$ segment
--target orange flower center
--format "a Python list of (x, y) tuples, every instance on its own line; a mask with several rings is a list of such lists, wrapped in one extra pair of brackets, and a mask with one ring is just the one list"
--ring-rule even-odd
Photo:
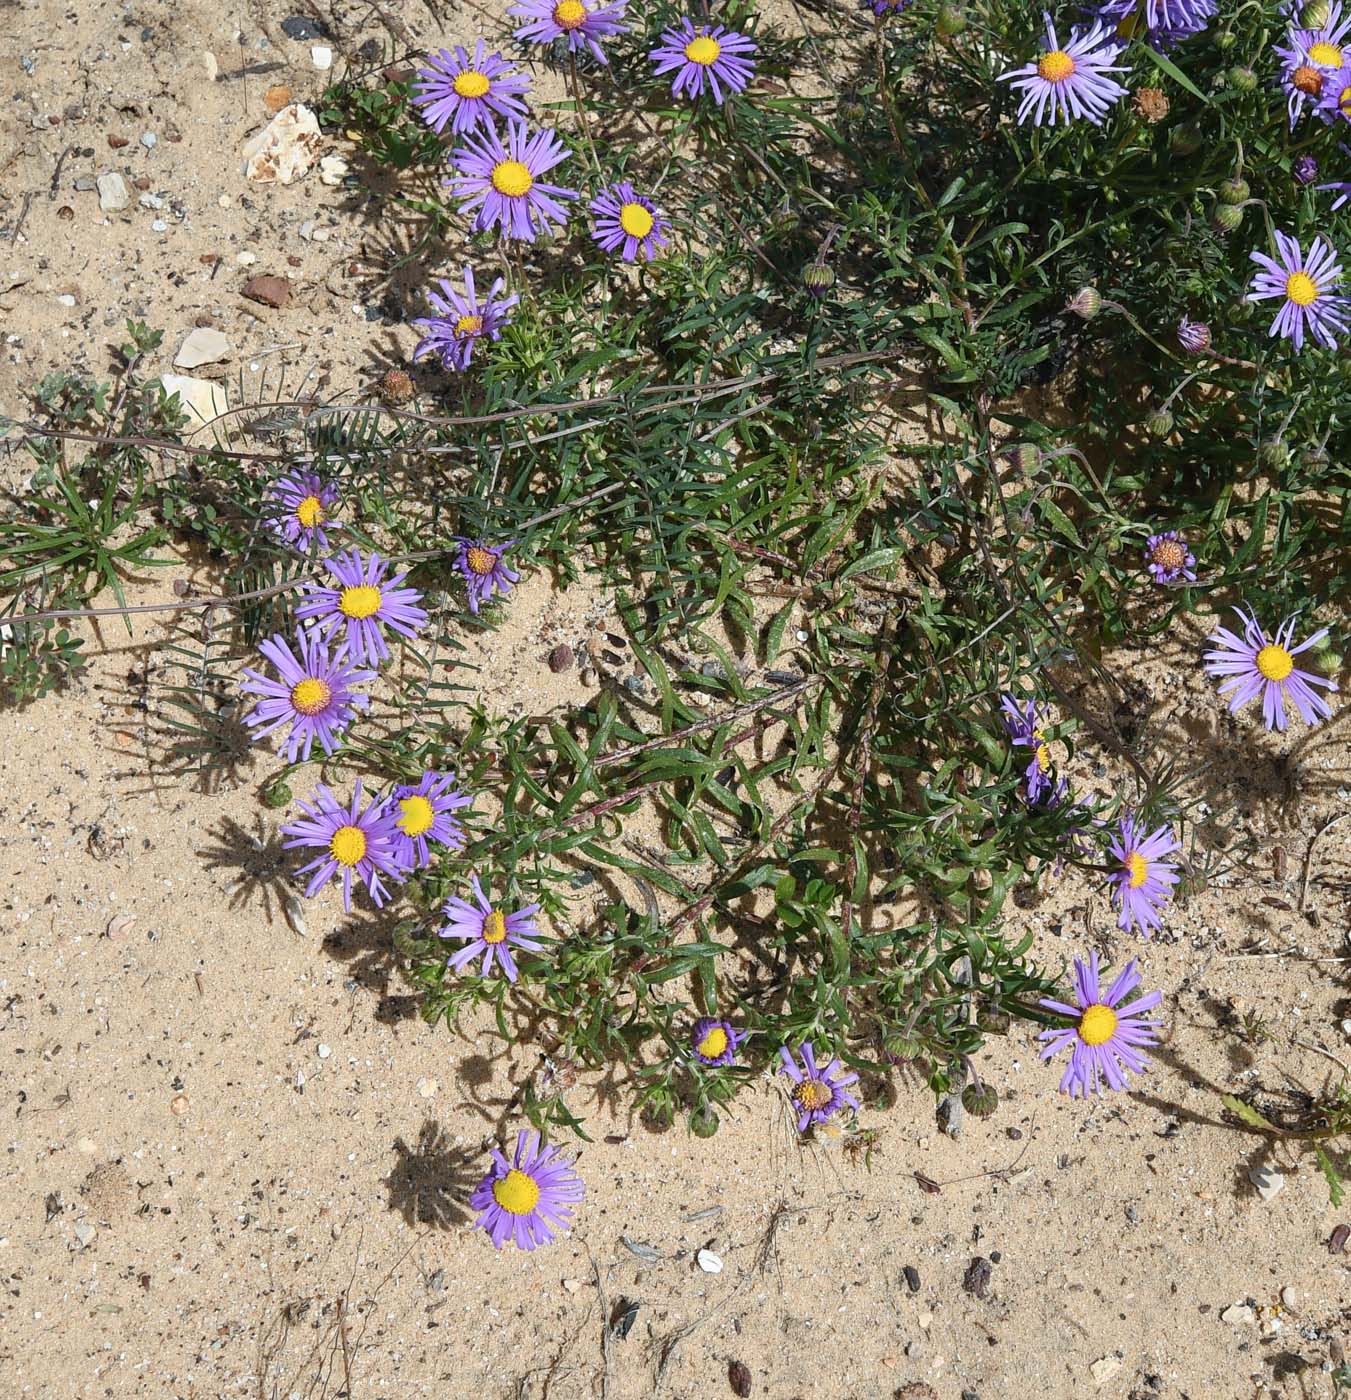
[(1038, 73), (1041, 78), (1050, 83), (1060, 83), (1072, 76), (1076, 70), (1075, 60), (1063, 50), (1055, 50), (1044, 54), (1038, 64)]
[(491, 574), (495, 566), (496, 561), (494, 555), (488, 550), (478, 546), (468, 548), (466, 552), (466, 563), (471, 571), (480, 576), (485, 576)]
[(816, 1111), (826, 1108), (831, 1102), (833, 1094), (829, 1086), (818, 1080), (808, 1078), (795, 1088), (792, 1097), (801, 1111)]
[(1161, 540), (1153, 547), (1150, 557), (1152, 562), (1165, 569), (1177, 569), (1182, 567), (1185, 561), (1185, 550), (1181, 543), (1175, 540)]
[(1309, 96), (1317, 97), (1321, 94), (1323, 83), (1323, 75), (1319, 70), (1309, 65), (1301, 65), (1294, 70), (1291, 79), (1291, 84), (1299, 91)]

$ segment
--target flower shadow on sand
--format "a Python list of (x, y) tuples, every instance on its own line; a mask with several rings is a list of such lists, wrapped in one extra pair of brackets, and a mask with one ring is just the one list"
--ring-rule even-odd
[(384, 1183), (387, 1189), (389, 1209), (397, 1211), (410, 1227), (431, 1227), (447, 1230), (469, 1222), (472, 1217), (466, 1202), (484, 1172), (483, 1154), (471, 1148), (456, 1145), (443, 1127), (430, 1117), (422, 1125), (415, 1145), (411, 1146), (400, 1137), (395, 1140), (396, 1163)]

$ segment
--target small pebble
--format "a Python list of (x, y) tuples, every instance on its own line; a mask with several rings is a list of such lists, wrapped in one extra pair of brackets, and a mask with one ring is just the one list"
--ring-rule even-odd
[(324, 1043), (320, 1043), (317, 1048), (317, 1054), (320, 1059), (326, 1059), (330, 1057), (332, 1053), (331, 1047)]
[(1282, 1304), (1286, 1309), (1294, 1309), (1297, 1302), (1297, 1294), (1295, 1288), (1290, 1285), (1286, 1285), (1282, 1290), (1280, 1295)]
[(1090, 1373), (1096, 1385), (1101, 1385), (1110, 1379), (1122, 1368), (1122, 1360), (1114, 1355), (1107, 1355), (1090, 1364)]
[(1258, 1166), (1249, 1170), (1248, 1178), (1262, 1200), (1269, 1201), (1275, 1198), (1285, 1186), (1285, 1176), (1275, 1168)]
[(120, 149), (125, 147), (130, 144), (129, 138), (116, 133), (109, 133), (106, 138), (108, 146), (113, 149)]
[(971, 1260), (965, 1273), (962, 1285), (963, 1290), (970, 1295), (983, 1300), (987, 1295), (992, 1275), (991, 1262), (983, 1257), (977, 1256)]
[(97, 1232), (93, 1225), (86, 1223), (80, 1223), (75, 1226), (74, 1232), (77, 1240), (82, 1248), (88, 1248), (95, 1239)]
[(553, 673), (558, 674), (568, 671), (574, 663), (574, 655), (571, 647), (567, 643), (562, 643), (554, 648), (548, 655), (548, 666)]
[(172, 1113), (176, 1116), (182, 1116), (188, 1112), (190, 1105), (188, 1098), (183, 1094), (179, 1094), (172, 1101), (170, 1107)]
[(912, 1265), (908, 1265), (904, 1267), (903, 1273), (908, 1288), (911, 1293), (919, 1293), (921, 1286), (921, 1279), (918, 1270)]
[(1328, 1241), (1328, 1250), (1330, 1254), (1339, 1255), (1345, 1253), (1348, 1241), (1351, 1237), (1351, 1226), (1344, 1223), (1337, 1225), (1333, 1230)]
[(314, 67), (321, 71), (326, 71), (332, 67), (333, 57), (333, 50), (326, 46), (314, 46), (311, 50), (311, 56)]
[(1220, 1313), (1220, 1320), (1231, 1325), (1238, 1325), (1255, 1321), (1256, 1314), (1253, 1308), (1245, 1303), (1234, 1303)]
[(301, 41), (326, 37), (326, 28), (312, 18), (302, 15), (293, 15), (282, 21), (281, 28), (290, 39)]
[(721, 1272), (723, 1268), (723, 1262), (719, 1256), (710, 1250), (701, 1248), (697, 1253), (696, 1260), (700, 1269), (707, 1273), (716, 1274)]
[(423, 1077), (416, 1082), (416, 1089), (420, 1097), (427, 1099), (434, 1097), (438, 1091), (439, 1085), (435, 1078)]
[(147, 150), (153, 149), (158, 144), (158, 139), (154, 132), (144, 132), (140, 138), (140, 144)]

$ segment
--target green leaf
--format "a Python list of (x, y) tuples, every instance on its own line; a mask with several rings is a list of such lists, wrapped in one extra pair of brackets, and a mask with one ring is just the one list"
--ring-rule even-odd
[(1333, 1208), (1340, 1208), (1345, 1198), (1345, 1188), (1343, 1180), (1335, 1164), (1321, 1145), (1315, 1148), (1316, 1158), (1328, 1185), (1330, 1203)]
[(1258, 1111), (1235, 1095), (1221, 1095), (1221, 1102), (1232, 1113), (1250, 1126), (1260, 1131), (1279, 1133), (1278, 1129), (1261, 1115)]
[(1166, 75), (1204, 103), (1210, 105), (1210, 98), (1199, 88), (1170, 60), (1149, 45), (1143, 44), (1139, 46), (1154, 64)]

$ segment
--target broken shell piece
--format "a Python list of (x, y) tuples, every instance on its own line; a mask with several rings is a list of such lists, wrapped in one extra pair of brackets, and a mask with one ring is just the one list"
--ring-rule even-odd
[(307, 174), (318, 160), (322, 138), (315, 114), (303, 104), (294, 103), (283, 108), (264, 128), (245, 143), (242, 152), (245, 162), (245, 175), (250, 182), (261, 184), (278, 183), (287, 185)]

